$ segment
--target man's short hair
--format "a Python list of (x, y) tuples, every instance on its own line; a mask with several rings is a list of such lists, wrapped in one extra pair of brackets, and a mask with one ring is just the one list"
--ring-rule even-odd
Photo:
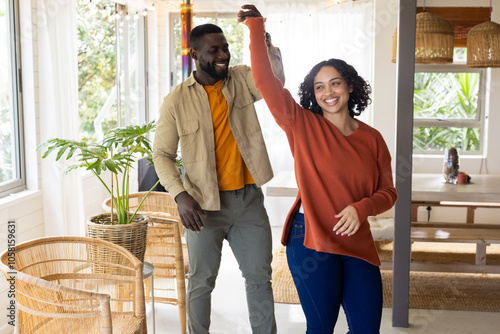
[(198, 51), (200, 47), (201, 47), (200, 42), (204, 35), (208, 34), (217, 33), (223, 33), (222, 29), (216, 25), (212, 24), (205, 24), (197, 26), (191, 30), (189, 38), (190, 42), (190, 47)]

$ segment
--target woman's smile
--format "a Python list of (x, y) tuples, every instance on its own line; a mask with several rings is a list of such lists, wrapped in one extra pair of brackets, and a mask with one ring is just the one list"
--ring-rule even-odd
[(324, 113), (335, 113), (344, 112), (348, 113), (348, 107), (349, 95), (352, 89), (336, 69), (332, 66), (325, 66), (320, 69), (314, 80), (314, 89), (316, 100)]

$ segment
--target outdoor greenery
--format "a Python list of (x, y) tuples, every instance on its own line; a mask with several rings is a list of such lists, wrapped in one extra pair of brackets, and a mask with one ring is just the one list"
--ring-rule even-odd
[[(90, 1), (86, 0), (77, 0), (78, 59), (79, 77), (79, 104), (80, 132), (83, 139), (95, 140), (94, 133), (94, 121), (116, 83), (116, 43), (114, 13), (114, 6), (107, 1), (99, 0)], [(111, 108), (111, 113), (102, 124), (103, 132), (117, 126), (116, 101)]]
[(243, 58), (243, 40), (244, 42), (243, 33), (243, 24), (238, 22), (236, 18), (221, 18), (218, 23), (224, 32), (227, 40), (230, 47), (231, 56), (231, 60), (230, 65), (233, 66), (240, 64), (242, 64)]
[[(79, 111), (81, 140), (95, 140), (94, 121), (116, 85), (116, 50), (117, 46), (116, 33), (114, 6), (105, 0), (77, 0), (77, 6), (79, 89)], [(208, 23), (217, 23), (224, 31), (230, 47), (232, 57), (231, 65), (241, 64), (243, 54), (243, 26), (234, 18), (217, 18), (200, 15), (194, 15), (193, 26)], [(180, 19), (174, 19), (175, 62), (174, 81), (177, 86), (182, 80)], [(101, 125), (104, 132), (117, 126), (117, 105), (115, 100), (109, 114)]]
[(478, 151), (480, 147), (480, 134), (479, 128), (454, 126), (447, 124), (457, 120), (475, 120), (479, 117), (478, 112), (478, 92), (480, 75), (476, 73), (416, 73), (414, 85), (414, 118), (439, 120), (443, 126), (414, 127), (413, 140), (414, 150), (427, 151), (442, 151), (451, 145), (460, 148), (464, 151)]
[[(118, 220), (117, 224), (127, 224), (131, 223), (147, 195), (143, 199), (139, 204), (133, 214), (129, 214), (129, 180), (132, 163), (140, 156), (147, 156), (149, 160), (152, 155), (152, 146), (148, 136), (156, 128), (155, 121), (142, 125), (134, 125), (112, 129), (105, 133), (104, 138), (98, 143), (89, 143), (85, 141), (77, 141), (57, 138), (51, 139), (41, 144), (36, 150), (45, 149), (42, 158), (47, 158), (52, 152), (57, 151), (56, 162), (66, 155), (66, 161), (74, 157), (77, 161), (66, 169), (66, 173), (81, 168), (91, 172), (95, 175), (106, 189), (112, 199)], [(112, 173), (114, 187), (110, 188), (102, 178), (101, 173), (107, 170)], [(158, 180), (153, 187), (149, 190), (148, 194), (159, 182)]]

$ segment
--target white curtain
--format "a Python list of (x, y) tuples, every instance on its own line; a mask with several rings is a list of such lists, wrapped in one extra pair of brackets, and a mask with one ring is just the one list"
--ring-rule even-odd
[[(76, 5), (74, 0), (36, 0), (37, 9), (38, 61), (40, 131), (40, 141), (43, 142), (51, 138), (58, 137), (68, 139), (78, 139), (78, 89), (76, 13)], [(41, 173), (42, 187), (44, 194), (44, 207), (45, 235), (85, 235), (85, 224), (83, 211), (82, 188), (80, 171), (73, 171), (67, 175), (63, 173), (68, 164), (66, 161), (56, 163), (54, 151), (48, 158), (42, 159), (41, 166)]]
[[(339, 58), (354, 66), (360, 75), (370, 82), (372, 75), (373, 16), (373, 6), (372, 1), (350, 1), (337, 5), (332, 2), (282, 2), (263, 1), (255, 3), (257, 7), (266, 18), (266, 30), (271, 34), (273, 44), (279, 47), (282, 54), (286, 79), (285, 87), (294, 95), (295, 99), (299, 101), (297, 93), (299, 85), (313, 66), (321, 61), (333, 58)], [(294, 169), (293, 160), (285, 134), (276, 123), (263, 101), (259, 101), (256, 105), (272, 166), (275, 175), (282, 171), (289, 171)], [(266, 205), (272, 225), (282, 225), (288, 211), (295, 198), (272, 197), (266, 196)], [(370, 108), (358, 118), (365, 122), (369, 120)], [(248, 48), (244, 48), (247, 53), (244, 58), (246, 63), (249, 63)]]
[(148, 113), (148, 120), (150, 121), (158, 118), (159, 106), (161, 105), (161, 101), (159, 94), (160, 70), (158, 58), (158, 50), (159, 38), (157, 16), (156, 11), (150, 11), (147, 18), (148, 44), (147, 56), (148, 72), (148, 102), (149, 108)]

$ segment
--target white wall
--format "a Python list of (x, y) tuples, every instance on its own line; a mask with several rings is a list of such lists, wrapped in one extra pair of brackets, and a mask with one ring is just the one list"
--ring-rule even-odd
[[(396, 27), (398, 22), (399, 4), (399, 0), (375, 0), (374, 13), (374, 35), (375, 39), (374, 46), (373, 71), (371, 83), (372, 85), (372, 125), (381, 132), (388, 146), (392, 156), (394, 158), (395, 146), (396, 108), (396, 82), (397, 74), (396, 69), (396, 64), (391, 62), (392, 50), (392, 36)], [(395, 159), (393, 158), (393, 170)]]
[[(7, 249), (8, 225), (8, 221), (15, 221), (15, 228), (14, 239), (9, 238), (11, 244), (12, 240), (17, 244), (22, 242), (40, 237), (44, 235), (43, 207), (42, 193), (38, 191), (35, 191), (16, 196), (12, 196), (7, 200), (0, 201), (0, 248), (1, 252)], [(7, 291), (8, 287), (7, 282), (4, 278), (0, 278), (0, 313), (2, 317), (0, 320), (0, 334), (8, 333), (12, 332), (13, 328), (7, 324), (6, 311), (8, 304), (10, 301), (7, 296)]]

